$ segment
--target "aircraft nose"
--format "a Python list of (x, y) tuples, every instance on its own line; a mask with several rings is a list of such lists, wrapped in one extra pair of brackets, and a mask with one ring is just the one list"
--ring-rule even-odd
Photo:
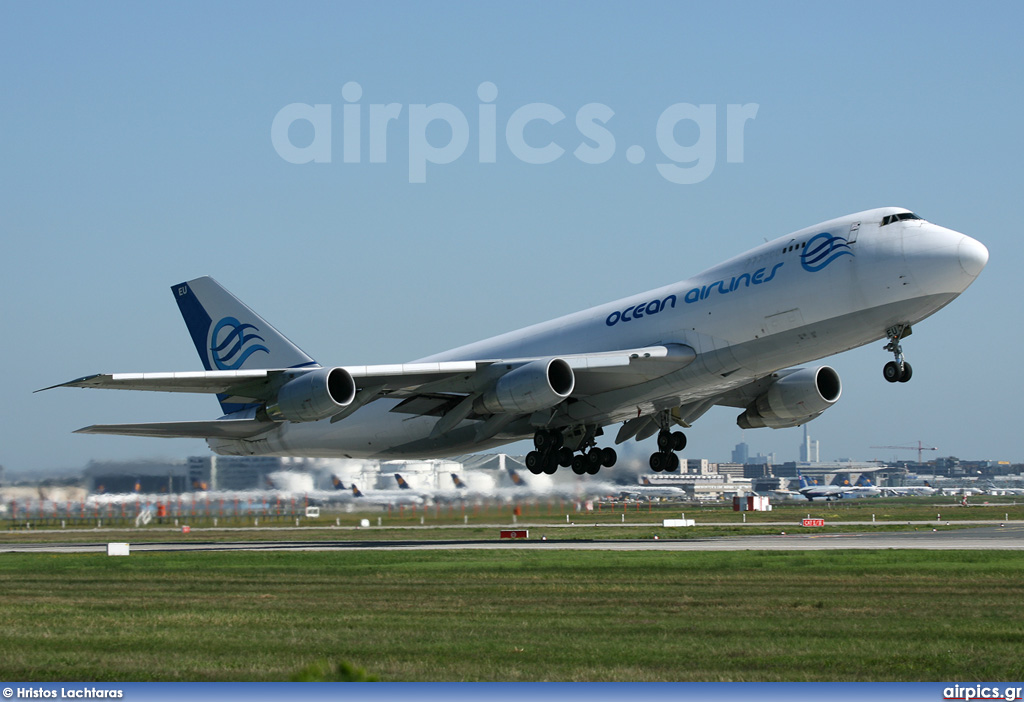
[(964, 236), (961, 240), (958, 246), (958, 256), (961, 268), (966, 274), (972, 278), (976, 278), (980, 273), (987, 263), (989, 256), (988, 249), (982, 244), (976, 240), (968, 236)]

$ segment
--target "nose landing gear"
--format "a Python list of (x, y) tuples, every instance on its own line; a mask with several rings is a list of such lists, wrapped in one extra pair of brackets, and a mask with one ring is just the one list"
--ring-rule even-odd
[(912, 378), (912, 367), (904, 358), (900, 341), (911, 334), (912, 330), (909, 324), (898, 324), (886, 330), (886, 335), (890, 342), (883, 348), (893, 353), (895, 360), (885, 364), (883, 368), (883, 376), (889, 383), (901, 382), (905, 383)]

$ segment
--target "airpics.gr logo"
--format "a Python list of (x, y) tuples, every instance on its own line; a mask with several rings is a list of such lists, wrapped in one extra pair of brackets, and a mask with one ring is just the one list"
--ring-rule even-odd
[(258, 351), (270, 354), (265, 346), (254, 342), (265, 340), (254, 333), (246, 333), (248, 329), (258, 333), (258, 328), (251, 324), (244, 324), (235, 318), (229, 316), (221, 319), (216, 325), (210, 338), (210, 350), (212, 363), (220, 370), (238, 370), (250, 355)]
[(802, 251), (800, 258), (803, 269), (809, 272), (818, 272), (840, 257), (847, 255), (854, 256), (847, 239), (822, 232), (811, 238)]

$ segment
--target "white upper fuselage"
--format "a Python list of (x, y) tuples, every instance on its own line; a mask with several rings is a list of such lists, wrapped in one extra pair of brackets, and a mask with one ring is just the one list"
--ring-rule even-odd
[[(553, 410), (549, 426), (604, 425), (717, 397), (774, 372), (882, 339), (892, 325), (917, 323), (942, 308), (967, 288), (985, 265), (989, 253), (982, 244), (962, 234), (919, 219), (897, 219), (910, 213), (903, 208), (881, 208), (830, 220), (771, 241), (684, 281), (431, 356), (422, 362), (550, 357), (675, 344), (691, 347), (697, 354), (694, 362), (666, 376), (605, 392), (590, 392)], [(339, 422), (285, 423), (258, 441), (260, 454), (360, 457), (445, 456), (495, 446), (532, 435), (533, 427), (518, 421), (482, 443), (475, 439), (475, 420), (465, 420), (454, 430), (429, 439), (438, 418), (390, 412), (398, 402), (381, 398)], [(213, 450), (230, 453), (240, 450), (235, 440), (210, 440)]]

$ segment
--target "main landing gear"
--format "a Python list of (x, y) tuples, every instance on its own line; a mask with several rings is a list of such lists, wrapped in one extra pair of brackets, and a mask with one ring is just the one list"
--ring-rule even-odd
[(601, 467), (611, 467), (617, 462), (617, 452), (613, 449), (596, 447), (592, 432), (588, 432), (586, 437), (575, 451), (566, 446), (562, 432), (555, 430), (538, 430), (534, 436), (535, 450), (528, 453), (525, 460), (527, 468), (534, 474), (554, 474), (559, 467), (572, 467), (573, 472), (578, 475), (589, 474), (593, 475), (598, 473)]
[(886, 380), (891, 383), (900, 382), (904, 383), (910, 380), (912, 376), (912, 367), (904, 358), (900, 342), (904, 338), (913, 332), (909, 324), (898, 324), (886, 330), (886, 335), (890, 342), (883, 348), (893, 353), (895, 360), (885, 364), (883, 368), (883, 374)]
[(656, 472), (674, 472), (680, 467), (679, 457), (673, 452), (683, 450), (687, 443), (685, 434), (679, 431), (671, 432), (667, 429), (663, 429), (658, 433), (657, 443), (660, 450), (651, 455), (649, 463), (652, 470)]

